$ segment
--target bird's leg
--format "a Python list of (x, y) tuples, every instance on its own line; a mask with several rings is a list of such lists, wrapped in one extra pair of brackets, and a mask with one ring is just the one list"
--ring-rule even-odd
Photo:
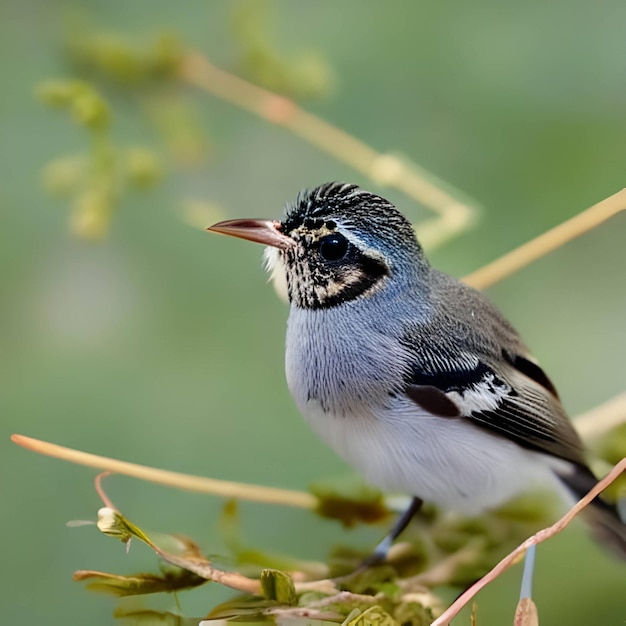
[(393, 543), (408, 525), (413, 517), (420, 509), (424, 501), (417, 497), (413, 497), (411, 503), (407, 508), (397, 519), (394, 525), (390, 531), (376, 547), (374, 551), (368, 558), (364, 559), (356, 569), (346, 576), (341, 576), (334, 579), (336, 583), (342, 583), (348, 581), (368, 568), (374, 565), (384, 562)]
[(536, 545), (531, 545), (526, 552), (524, 561), (524, 565), (521, 588), (520, 595), (520, 601), (526, 598), (532, 599), (532, 583), (533, 581)]
[(417, 497), (413, 497), (410, 505), (398, 518), (390, 531), (376, 547), (373, 553), (362, 563), (361, 567), (365, 567), (379, 563), (384, 562), (393, 543), (405, 529), (413, 518), (419, 511), (423, 504), (423, 500)]

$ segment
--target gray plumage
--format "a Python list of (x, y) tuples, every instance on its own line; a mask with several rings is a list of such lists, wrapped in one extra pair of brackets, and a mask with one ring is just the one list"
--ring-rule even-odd
[[(596, 480), (584, 461), (582, 444), (563, 408), (553, 384), (537, 364), (515, 330), (484, 295), (429, 266), (410, 224), (391, 203), (354, 185), (330, 183), (300, 194), (281, 223), (257, 222), (269, 235), (250, 234), (249, 221), (221, 223), (215, 230), (271, 244), (268, 260), (275, 274), (284, 273), (291, 307), (287, 330), (286, 367), (288, 386), (301, 412), (320, 437), (373, 484), (387, 490), (403, 491), (423, 500), (471, 514), (497, 506), (534, 487), (552, 488), (567, 505), (590, 489)], [(590, 514), (596, 534), (626, 558), (626, 528), (613, 507), (598, 498)]]

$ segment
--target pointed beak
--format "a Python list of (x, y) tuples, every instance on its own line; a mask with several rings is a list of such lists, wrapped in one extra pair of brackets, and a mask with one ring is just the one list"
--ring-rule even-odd
[(282, 249), (286, 249), (295, 245), (294, 240), (284, 234), (280, 231), (281, 223), (277, 221), (248, 219), (236, 219), (223, 221), (213, 225), (206, 230), (236, 237)]

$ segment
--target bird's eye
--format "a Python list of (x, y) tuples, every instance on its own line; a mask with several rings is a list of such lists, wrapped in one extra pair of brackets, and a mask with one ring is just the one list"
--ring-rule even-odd
[(331, 234), (320, 239), (319, 246), (319, 253), (325, 260), (332, 261), (336, 261), (342, 259), (346, 254), (348, 250), (348, 241), (342, 234)]

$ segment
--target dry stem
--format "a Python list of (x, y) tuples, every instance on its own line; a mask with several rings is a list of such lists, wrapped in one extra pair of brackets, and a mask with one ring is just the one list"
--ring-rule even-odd
[(580, 512), (599, 494), (626, 471), (626, 456), (579, 501), (558, 521), (550, 527), (541, 530), (525, 541), (497, 564), (492, 570), (462, 594), (457, 599), (440, 617), (433, 622), (431, 626), (448, 626), (450, 622), (467, 603), (482, 589), (517, 561), (531, 545), (536, 545), (548, 539), (562, 531), (574, 518)]
[(583, 440), (587, 441), (605, 434), (621, 424), (626, 423), (626, 391), (620, 394), (577, 417), (574, 422), (575, 427)]
[(305, 492), (240, 483), (190, 475), (149, 467), (96, 455), (57, 445), (14, 433), (11, 438), (13, 442), (29, 450), (78, 464), (133, 477), (171, 487), (232, 498), (310, 509), (316, 507), (317, 499), (312, 495)]
[[(175, 488), (232, 498), (307, 509), (315, 509), (318, 500), (311, 493), (196, 476), (159, 469), (84, 452), (14, 433), (11, 438), (13, 442), (29, 450), (74, 463), (136, 478)], [(622, 393), (578, 418), (573, 423), (582, 435), (590, 438), (600, 436), (626, 420), (626, 393)]]
[[(421, 175), (417, 167), (410, 167), (392, 155), (378, 152), (360, 140), (299, 107), (294, 101), (253, 84), (214, 65), (202, 53), (191, 51), (184, 56), (179, 68), (179, 75), (182, 80), (256, 115), (266, 121), (283, 127), (292, 133), (380, 184), (393, 187), (437, 213), (438, 219), (428, 221), (419, 227), (422, 243), (427, 247), (434, 247), (465, 231), (474, 220), (475, 214), (473, 207), (452, 195), (432, 181), (434, 177)], [(465, 277), (467, 283), (479, 289), (487, 288), (597, 226), (626, 208), (626, 190), (622, 190), (545, 233)]]
[(464, 281), (477, 289), (484, 289), (493, 285), (560, 247), (566, 243), (582, 235), (622, 211), (626, 210), (626, 188), (618, 192), (541, 235), (506, 254), (469, 275), (465, 277)]
[(191, 51), (186, 54), (179, 67), (179, 74), (182, 80), (256, 115), (266, 121), (281, 126), (302, 139), (381, 185), (393, 187), (437, 213), (440, 217), (434, 224), (427, 222), (422, 238), (424, 244), (433, 247), (466, 230), (474, 219), (475, 213), (473, 208), (431, 181), (432, 176), (423, 176), (414, 168), (392, 155), (378, 152), (360, 140), (299, 107), (294, 101), (253, 84), (214, 65), (201, 53)]
[[(503, 559), (487, 574), (467, 590), (438, 618), (433, 622), (431, 626), (449, 626), (450, 622), (467, 603), (482, 589), (522, 557), (531, 546), (536, 545), (552, 537), (565, 529), (574, 518), (579, 513), (599, 494), (626, 471), (626, 456), (555, 524), (538, 532), (525, 541)], [(172, 564), (192, 572), (201, 577), (240, 591), (257, 595), (261, 594), (261, 586), (259, 581), (235, 572), (228, 572), (215, 568), (202, 556), (181, 556), (164, 551), (155, 544), (141, 531), (124, 520), (103, 490), (101, 483), (102, 476), (98, 476), (95, 481), (98, 492), (110, 511), (106, 512), (107, 520), (111, 518), (110, 512), (115, 514), (112, 525), (107, 521), (108, 534), (119, 536), (119, 532), (116, 527), (118, 519), (123, 530), (128, 530), (147, 544), (162, 558)], [(296, 584), (296, 589), (299, 593), (309, 590), (316, 589), (325, 593), (336, 593), (337, 589), (334, 581), (325, 579)], [(453, 557), (456, 564), (463, 561), (468, 550), (475, 550), (476, 546), (468, 546)], [(517, 612), (520, 619), (525, 615), (527, 607), (523, 604), (522, 609)], [(418, 575), (406, 583), (423, 582)], [(436, 575), (429, 582), (437, 583), (441, 576)], [(450, 563), (443, 566), (445, 570)]]

